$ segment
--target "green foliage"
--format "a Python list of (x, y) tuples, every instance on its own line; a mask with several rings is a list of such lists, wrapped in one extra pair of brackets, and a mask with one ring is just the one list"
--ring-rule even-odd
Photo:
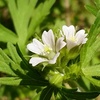
[(11, 42), (15, 44), (18, 40), (18, 38), (16, 34), (11, 31), (0, 24), (0, 43), (1, 41), (4, 42)]
[(40, 86), (48, 84), (48, 82), (41, 78), (41, 77), (37, 71), (33, 69), (33, 72), (30, 67), (30, 70), (29, 67), (27, 71), (25, 68), (25, 66), (30, 66), (29, 64), (27, 65), (26, 65), (19, 55), (18, 54), (14, 46), (10, 43), (8, 43), (8, 48), (10, 55), (11, 58), (10, 58), (1, 50), (0, 56), (1, 55), (3, 60), (0, 67), (0, 71), (10, 75), (12, 75), (7, 77), (2, 77), (0, 78), (0, 82), (1, 84), (14, 85), (31, 85), (38, 86), (38, 85)]
[(82, 52), (80, 52), (84, 54), (81, 54), (81, 58), (80, 58), (83, 65), (81, 66), (85, 66), (83, 67), (87, 66), (87, 65), (92, 58), (91, 58), (95, 53), (95, 52), (99, 47), (99, 43), (98, 45), (99, 39), (100, 38), (96, 39), (100, 31), (99, 24), (100, 26), (100, 19), (99, 21), (100, 17), (100, 13), (99, 11), (96, 19), (90, 30), (88, 35), (88, 39), (89, 39), (87, 44), (83, 46), (85, 47), (82, 48)]
[(92, 65), (91, 62), (93, 58), (96, 54), (96, 53), (100, 46), (99, 42), (100, 42), (99, 34), (100, 32), (100, 26), (99, 28), (100, 24), (100, 11), (97, 3), (99, 2), (100, 1), (98, 0), (98, 2), (96, 0), (95, 2), (96, 6), (98, 9), (96, 10), (93, 8), (89, 6), (86, 6), (89, 11), (96, 16), (96, 18), (93, 24), (90, 29), (88, 36), (88, 41), (86, 45), (85, 44), (81, 51), (80, 58), (81, 65), (82, 71), (86, 78), (90, 80), (89, 81), (93, 84), (97, 86), (100, 86), (100, 80), (99, 80), (95, 78), (94, 80), (93, 76), (98, 77), (100, 76), (99, 72), (100, 70), (100, 66), (99, 64), (95, 65)]
[[(42, 23), (45, 18), (49, 13), (50, 9), (54, 3), (56, 1), (54, 0), (47, 0), (43, 3), (42, 3), (37, 6), (36, 7), (38, 0), (6, 0), (6, 2), (8, 6), (11, 16), (11, 18), (12, 18), (15, 30), (15, 33), (4, 27), (5, 26), (0, 25), (0, 41), (3, 42), (9, 42), (14, 43), (12, 44), (18, 43), (20, 48), (21, 48), (22, 52), (25, 53), (26, 44), (30, 38), (35, 33), (37, 26), (38, 28), (41, 23)], [(24, 35), (24, 39), (23, 37)]]
[[(97, 92), (82, 92), (70, 91), (66, 92), (64, 91), (60, 91), (62, 95), (66, 98), (74, 99), (79, 100), (83, 100), (95, 98), (97, 96), (98, 96), (99, 93)], [(63, 99), (62, 98), (62, 100), (63, 100)]]
[[(39, 23), (40, 25), (43, 20), (44, 20), (45, 16), (49, 14), (50, 9), (54, 3), (56, 1), (54, 0), (46, 0), (45, 2), (38, 5), (38, 6), (34, 11), (34, 13), (31, 20), (28, 31), (29, 33), (28, 38), (29, 38), (34, 34), (35, 30), (39, 25)], [(35, 24), (34, 25), (34, 23), (35, 23)]]
[(88, 76), (100, 76), (100, 72), (99, 68), (100, 70), (100, 65), (93, 65), (95, 66), (90, 66), (82, 69), (83, 73)]
[[(19, 38), (20, 43), (23, 42), (26, 42), (27, 37), (28, 33), (28, 25), (33, 12), (34, 8), (36, 4), (37, 0), (20, 0), (14, 1), (16, 0), (9, 0), (11, 1), (7, 0), (7, 3), (11, 14), (11, 18), (12, 17), (16, 32)], [(22, 37), (24, 40), (22, 41)], [(23, 37), (24, 34), (24, 38)]]
[(51, 97), (53, 92), (54, 92), (55, 87), (51, 85), (49, 86), (48, 86), (44, 89), (43, 90), (40, 96), (40, 100), (50, 100)]
[[(88, 11), (95, 15), (95, 20), (90, 29), (88, 35), (88, 40), (86, 44), (81, 47), (81, 51), (75, 48), (70, 53), (69, 51), (68, 63), (64, 62), (64, 66), (60, 66), (60, 68), (58, 68), (59, 66), (55, 64), (55, 65), (51, 66), (53, 65), (48, 66), (42, 70), (43, 66), (44, 65), (39, 65), (35, 67), (32, 67), (29, 63), (28, 59), (24, 57), (27, 56), (26, 48), (26, 44), (28, 43), (31, 38), (35, 36), (34, 34), (36, 30), (41, 28), (40, 32), (42, 29), (41, 26), (46, 16), (50, 13), (50, 9), (51, 9), (56, 0), (44, 0), (43, 2), (38, 0), (5, 0), (5, 1), (7, 5), (15, 28), (14, 32), (0, 24), (0, 42), (7, 43), (7, 53), (2, 49), (0, 47), (0, 72), (4, 74), (4, 76), (0, 77), (0, 84), (5, 85), (18, 86), (22, 85), (34, 90), (35, 90), (33, 100), (49, 100), (53, 98), (55, 100), (84, 100), (91, 99), (97, 97), (100, 93), (95, 89), (93, 90), (90, 85), (100, 87), (100, 64), (95, 64), (91, 62), (96, 54), (97, 50), (99, 51), (100, 44), (100, 40), (99, 36), (100, 32), (100, 0), (95, 0), (94, 3), (94, 7), (87, 5), (85, 6)], [(65, 22), (60, 19), (55, 19), (55, 27), (53, 24), (48, 26), (49, 27), (53, 27), (54, 31), (58, 31), (61, 26)], [(85, 83), (83, 87), (80, 86), (83, 81)], [(81, 78), (80, 82), (76, 81)], [(58, 36), (57, 32), (55, 36)], [(60, 73), (55, 73), (58, 71)], [(75, 55), (73, 55), (74, 53), (75, 51)], [(51, 74), (50, 72), (52, 72), (52, 76)], [(82, 78), (80, 77), (84, 77), (84, 79)], [(1, 96), (3, 93), (0, 94)], [(4, 91), (3, 88), (2, 91)], [(65, 51), (63, 54), (64, 55)], [(77, 91), (82, 91), (80, 92)]]

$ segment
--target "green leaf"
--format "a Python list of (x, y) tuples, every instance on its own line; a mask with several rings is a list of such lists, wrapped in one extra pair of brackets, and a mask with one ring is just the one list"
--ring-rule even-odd
[(17, 43), (16, 45), (16, 49), (18, 54), (22, 60), (25, 65), (26, 68), (27, 66), (28, 70), (30, 66), (28, 61), (25, 59), (21, 51), (20, 50), (19, 46), (18, 45)]
[(17, 77), (3, 77), (1, 78), (0, 79), (0, 84), (9, 85), (18, 85), (16, 86), (20, 85), (20, 83), (22, 79), (21, 79)]
[(68, 89), (64, 87), (63, 86), (61, 90), (65, 92), (73, 92), (77, 91), (77, 88), (69, 89)]
[(11, 63), (12, 62), (13, 62), (4, 52), (0, 47), (0, 55), (3, 57), (1, 58), (2, 60), (3, 61), (7, 64)]
[(0, 61), (0, 72), (2, 72), (13, 76), (17, 76), (16, 75), (11, 68), (11, 67), (4, 62), (2, 61)]
[(32, 78), (28, 76), (24, 76), (26, 77), (22, 78), (22, 82), (21, 80), (20, 85), (26, 85), (39, 86), (47, 86), (49, 84), (48, 81), (40, 79), (36, 78), (38, 79), (34, 78), (34, 75), (33, 78)]
[[(26, 74), (33, 78), (34, 75), (34, 78), (38, 79), (36, 78), (40, 79), (43, 78), (39, 75), (41, 74), (29, 64), (29, 63), (24, 57), (20, 50), (18, 45), (16, 43), (16, 49), (18, 53), (22, 60), (21, 65), (22, 66), (19, 66), (25, 70), (29, 71), (30, 72)], [(23, 67), (24, 65), (24, 68)]]
[(67, 92), (61, 91), (60, 93), (67, 98), (76, 99), (77, 100), (81, 100), (92, 99), (98, 96), (99, 94), (99, 92)]
[(16, 77), (1, 77), (0, 80), (0, 84), (9, 85), (26, 85), (39, 86), (44, 86), (48, 85), (48, 81), (41, 80), (35, 79), (33, 77), (33, 79), (29, 77), (25, 76), (27, 77), (22, 78)]
[(83, 68), (82, 69), (82, 73), (83, 71), (84, 75), (89, 76), (100, 76), (100, 65), (93, 65), (95, 66), (91, 66)]
[(10, 55), (14, 62), (18, 63), (19, 65), (21, 61), (21, 59), (18, 54), (16, 50), (16, 49), (13, 44), (9, 43), (7, 45)]
[(43, 90), (40, 97), (40, 100), (50, 100), (51, 97), (53, 92), (54, 92), (54, 88), (55, 90), (54, 86), (50, 85), (48, 86), (44, 89)]
[[(85, 56), (83, 55), (85, 58), (83, 60), (83, 57), (81, 61), (82, 63), (82, 67), (86, 67), (89, 66), (89, 63), (95, 54), (97, 50), (98, 50), (100, 46), (99, 41), (100, 43), (100, 38), (99, 38), (92, 44), (93, 45), (88, 48), (87, 49)], [(84, 52), (84, 51), (83, 50), (83, 52)], [(82, 56), (81, 55), (81, 57), (82, 57)]]
[(11, 62), (11, 67), (14, 72), (15, 73), (20, 77), (22, 77), (26, 75), (26, 70), (22, 69), (20, 64), (12, 63)]
[[(34, 93), (34, 97), (32, 98), (32, 100), (39, 100), (41, 94), (41, 92), (40, 92), (36, 94), (36, 92)], [(36, 95), (35, 94), (36, 94)]]
[(89, 33), (88, 36), (89, 34), (88, 39), (88, 46), (91, 46), (96, 39), (96, 38), (100, 32), (100, 26), (99, 28), (100, 24), (100, 11), (98, 11), (96, 18), (91, 28), (90, 29)]
[(33, 35), (36, 29), (41, 23), (41, 21), (42, 23), (46, 15), (47, 17), (48, 13), (49, 15), (50, 9), (53, 5), (55, 1), (56, 0), (45, 0), (45, 2), (38, 5), (39, 6), (35, 9), (34, 10), (33, 16), (30, 22), (29, 28), (28, 31), (29, 34), (28, 37), (29, 38)]
[(0, 24), (0, 41), (3, 42), (10, 42), (15, 44), (16, 43), (18, 38), (15, 33), (14, 33)]
[(100, 9), (100, 0), (94, 0), (94, 2), (97, 8)]
[[(27, 34), (28, 36), (27, 31), (28, 25), (33, 12), (35, 6), (37, 2), (37, 0), (7, 0), (8, 7), (11, 14), (11, 18), (12, 17), (16, 32), (17, 32), (19, 38), (19, 42), (21, 43), (25, 43), (27, 38)], [(24, 35), (24, 39), (23, 37)]]
[(100, 24), (100, 11), (99, 11), (96, 19), (89, 32), (88, 37), (88, 41), (87, 42), (83, 47), (80, 54), (80, 61), (82, 66), (84, 67), (88, 66), (88, 64), (94, 55), (97, 49), (99, 48), (100, 44), (99, 45), (100, 39), (98, 38), (97, 37), (100, 32), (100, 26), (99, 28)]
[[(21, 58), (19, 58), (18, 54), (16, 54), (16, 51), (14, 51), (15, 50), (15, 47), (13, 48), (14, 50), (12, 50), (12, 54), (11, 55), (13, 55), (14, 57), (13, 58), (15, 60), (15, 62), (9, 58), (4, 52), (2, 49), (0, 49), (0, 54), (2, 59), (1, 60), (2, 62), (4, 62), (2, 66), (4, 66), (8, 68), (9, 67), (9, 70), (12, 70), (14, 75), (15, 75), (14, 73), (17, 71), (21, 72), (22, 74), (27, 75), (25, 74), (25, 70), (22, 69), (20, 65), (20, 61), (18, 62), (18, 61), (16, 61), (16, 59), (21, 59)], [(8, 74), (12, 74), (12, 72), (10, 73), (9, 71)], [(3, 71), (5, 70), (2, 69)], [(15, 55), (13, 55), (14, 53)], [(16, 57), (15, 56), (16, 55)], [(11, 48), (10, 49), (11, 49)], [(17, 57), (18, 57), (18, 58)], [(16, 63), (15, 63), (16, 62)], [(17, 63), (18, 63), (18, 64)], [(6, 73), (7, 73), (7, 72)]]
[(89, 5), (86, 5), (85, 8), (94, 15), (96, 16), (98, 11), (98, 9), (96, 9), (96, 8)]
[(95, 79), (90, 76), (85, 76), (92, 84), (97, 86), (100, 87), (100, 80)]

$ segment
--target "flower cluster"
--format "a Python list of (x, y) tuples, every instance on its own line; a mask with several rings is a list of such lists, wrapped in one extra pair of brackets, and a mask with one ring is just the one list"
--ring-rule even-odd
[(69, 27), (65, 25), (63, 27), (62, 25), (62, 30), (60, 31), (61, 37), (59, 37), (56, 39), (52, 30), (47, 31), (49, 32), (45, 31), (43, 32), (42, 37), (42, 41), (40, 41), (35, 38), (34, 38), (32, 43), (30, 43), (27, 45), (27, 49), (37, 55), (33, 57), (32, 57), (29, 62), (31, 64), (33, 65), (31, 66), (35, 66), (39, 64), (40, 63), (46, 62), (50, 64), (55, 64), (57, 60), (57, 59), (60, 55), (60, 51), (65, 47), (68, 51), (77, 46), (79, 46), (86, 43), (87, 39), (86, 37), (87, 35), (83, 29), (78, 31), (78, 32), (75, 33), (75, 29), (73, 25), (69, 26)]

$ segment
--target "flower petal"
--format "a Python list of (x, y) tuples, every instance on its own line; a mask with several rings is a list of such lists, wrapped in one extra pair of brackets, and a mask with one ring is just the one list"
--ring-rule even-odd
[(55, 64), (58, 57), (59, 57), (60, 53), (58, 53), (60, 52), (56, 53), (52, 60), (49, 60), (50, 65), (51, 64)]
[(82, 43), (83, 44), (85, 44), (88, 39), (89, 38), (85, 38)]
[(64, 34), (66, 37), (66, 39), (71, 38), (73, 37), (75, 33), (75, 29), (73, 25), (70, 25), (69, 27), (65, 25), (63, 25), (62, 29)]
[(56, 43), (56, 52), (57, 52), (63, 48), (66, 44), (67, 43), (63, 41), (64, 39), (65, 38), (62, 37), (58, 38), (58, 39)]
[(70, 40), (67, 40), (67, 49), (69, 50), (78, 45), (77, 44), (77, 43), (74, 42)]
[(77, 32), (75, 36), (75, 37), (77, 41), (77, 43), (78, 45), (86, 43), (87, 39), (88, 38), (84, 38), (88, 35), (86, 33), (85, 35), (85, 30), (81, 30)]
[(28, 50), (32, 52), (37, 54), (41, 54), (42, 53), (44, 49), (44, 45), (39, 41), (37, 39), (33, 39), (33, 42), (28, 44), (27, 47)]
[(35, 66), (39, 64), (40, 63), (48, 61), (47, 59), (39, 57), (32, 57), (29, 62), (31, 64), (33, 65), (31, 66)]
[(47, 31), (49, 32), (44, 31), (42, 37), (42, 39), (43, 43), (50, 47), (54, 50), (55, 50), (55, 40), (54, 35), (52, 30)]

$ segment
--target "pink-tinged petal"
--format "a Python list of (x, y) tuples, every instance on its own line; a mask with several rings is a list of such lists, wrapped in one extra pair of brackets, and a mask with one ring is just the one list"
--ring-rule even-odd
[(85, 44), (87, 42), (88, 38), (85, 38), (82, 43), (83, 44)]
[(76, 34), (75, 37), (80, 38), (80, 36), (87, 36), (85, 34), (85, 30), (81, 29), (83, 30), (79, 30)]
[(63, 25), (62, 29), (64, 34), (66, 37), (66, 39), (71, 38), (73, 37), (75, 33), (75, 29), (73, 25), (70, 25), (69, 27), (65, 25)]
[(59, 58), (60, 53), (59, 52), (56, 54), (55, 55), (53, 58), (54, 59), (49, 60), (50, 65), (51, 64), (55, 64), (57, 60), (58, 56)]
[(75, 37), (77, 40), (77, 44), (79, 45), (83, 43), (83, 44), (86, 43), (87, 39), (84, 38), (88, 35), (86, 33), (85, 35), (85, 30), (81, 30), (77, 32), (75, 36)]
[(58, 38), (58, 39), (56, 43), (56, 52), (57, 52), (63, 48), (66, 44), (66, 42), (64, 42), (64, 38), (62, 37)]
[(78, 45), (77, 44), (77, 43), (74, 42), (70, 40), (67, 40), (67, 49), (69, 50)]
[(32, 57), (29, 62), (31, 64), (33, 65), (31, 66), (35, 66), (39, 64), (40, 63), (49, 61), (47, 59), (39, 57)]
[(28, 44), (27, 47), (28, 50), (32, 52), (37, 54), (41, 54), (42, 53), (44, 49), (44, 45), (39, 41), (37, 39), (33, 39), (33, 42)]
[(47, 31), (49, 32), (44, 31), (42, 37), (42, 39), (43, 43), (50, 47), (54, 50), (55, 50), (55, 40), (54, 35), (52, 30)]

